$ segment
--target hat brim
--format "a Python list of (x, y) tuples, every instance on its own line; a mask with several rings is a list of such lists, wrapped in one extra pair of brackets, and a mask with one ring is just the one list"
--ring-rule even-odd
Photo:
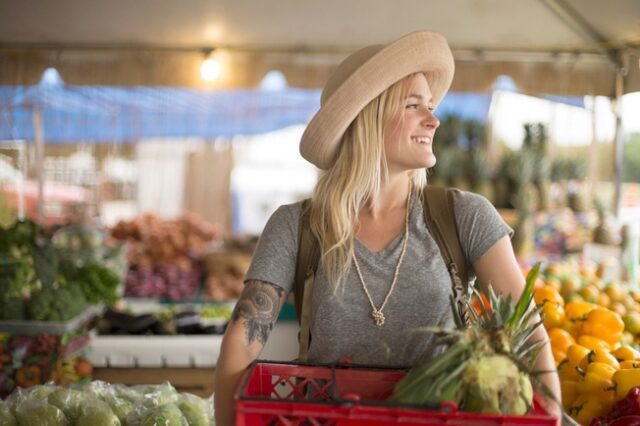
[(300, 152), (303, 157), (321, 169), (328, 169), (333, 164), (339, 143), (345, 131), (361, 110), (371, 101), (394, 83), (409, 75), (419, 72), (425, 73), (432, 93), (434, 106), (439, 104), (451, 85), (454, 72), (454, 60), (446, 39), (438, 33), (421, 31), (409, 34), (385, 46), (365, 62), (342, 83), (326, 101), (312, 119), (304, 131), (300, 145)]

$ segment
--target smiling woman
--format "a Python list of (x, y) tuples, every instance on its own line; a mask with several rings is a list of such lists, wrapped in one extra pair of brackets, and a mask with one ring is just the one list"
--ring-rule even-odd
[[(386, 45), (367, 46), (344, 59), (326, 84), (321, 97), (321, 106), (303, 133), (299, 149), (304, 158), (322, 170), (310, 200), (280, 206), (265, 225), (245, 279), (245, 287), (224, 337), (216, 372), (216, 424), (233, 425), (233, 393), (244, 370), (259, 356), (287, 293), (300, 289), (297, 258), (302, 252), (302, 237), (309, 234), (319, 252), (319, 261), (304, 271), (304, 294), (295, 294), (301, 303), (300, 359), (315, 363), (332, 363), (346, 356), (358, 364), (407, 367), (427, 362), (440, 352), (440, 343), (431, 335), (413, 333), (414, 328), (435, 326), (447, 328), (454, 327), (450, 306), (451, 293), (464, 307), (461, 276), (444, 259), (439, 246), (426, 225), (424, 206), (429, 203), (426, 170), (437, 162), (432, 148), (439, 123), (433, 112), (451, 86), (455, 64), (447, 42), (440, 34), (425, 31), (412, 33)], [(512, 232), (485, 197), (453, 189), (450, 194), (459, 246), (478, 279), (478, 285), (492, 284), (494, 291), (518, 298), (525, 284), (508, 237)], [(553, 372), (554, 364), (549, 345), (544, 346), (536, 368)], [(547, 374), (543, 380), (556, 396), (560, 395), (557, 374)], [(548, 410), (557, 415), (560, 408), (547, 401)], [(549, 340), (541, 328), (533, 338)]]

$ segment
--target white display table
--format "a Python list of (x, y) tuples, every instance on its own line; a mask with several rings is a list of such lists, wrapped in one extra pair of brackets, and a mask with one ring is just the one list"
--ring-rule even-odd
[[(121, 383), (127, 385), (150, 384), (158, 384), (168, 381), (181, 392), (189, 392), (202, 397), (209, 397), (213, 392), (214, 373), (222, 339), (222, 335), (198, 335), (190, 336), (93, 336), (88, 346), (87, 357), (94, 366), (93, 378), (111, 383)], [(299, 327), (296, 321), (278, 321), (272, 332), (260, 358), (271, 360), (292, 360), (297, 357), (298, 349), (297, 338)]]
[[(140, 336), (96, 336), (91, 338), (87, 353), (87, 357), (94, 367), (129, 368), (191, 368), (208, 368), (215, 367), (219, 353), (222, 335), (212, 335)], [(297, 335), (299, 327), (296, 321), (278, 321), (272, 331), (260, 358), (270, 360), (292, 360), (297, 357), (298, 346)]]

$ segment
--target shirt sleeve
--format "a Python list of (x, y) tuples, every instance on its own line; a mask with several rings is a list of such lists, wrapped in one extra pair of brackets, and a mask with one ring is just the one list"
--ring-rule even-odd
[(245, 283), (249, 280), (261, 280), (278, 286), (289, 292), (292, 288), (294, 279), (297, 254), (298, 235), (298, 227), (301, 205), (299, 203), (280, 206), (269, 219), (257, 243), (250, 266), (245, 277)]
[(460, 242), (464, 253), (468, 261), (470, 266), (481, 257), (500, 239), (506, 235), (513, 236), (513, 230), (507, 225), (493, 205), (484, 197), (478, 194), (459, 190), (454, 190), (454, 207)]

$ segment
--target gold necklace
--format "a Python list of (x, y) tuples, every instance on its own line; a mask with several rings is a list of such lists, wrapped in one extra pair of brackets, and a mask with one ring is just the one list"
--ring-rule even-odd
[(382, 311), (386, 305), (395, 287), (399, 273), (400, 268), (406, 251), (409, 234), (409, 217), (412, 186), (410, 182), (409, 189), (409, 193), (407, 198), (407, 202), (405, 218), (405, 227), (403, 245), (401, 252), (389, 290), (380, 307), (376, 308), (364, 280), (354, 251), (353, 259), (356, 269), (357, 274), (367, 297), (372, 310), (372, 316), (377, 326), (382, 326), (385, 321), (385, 317)]

